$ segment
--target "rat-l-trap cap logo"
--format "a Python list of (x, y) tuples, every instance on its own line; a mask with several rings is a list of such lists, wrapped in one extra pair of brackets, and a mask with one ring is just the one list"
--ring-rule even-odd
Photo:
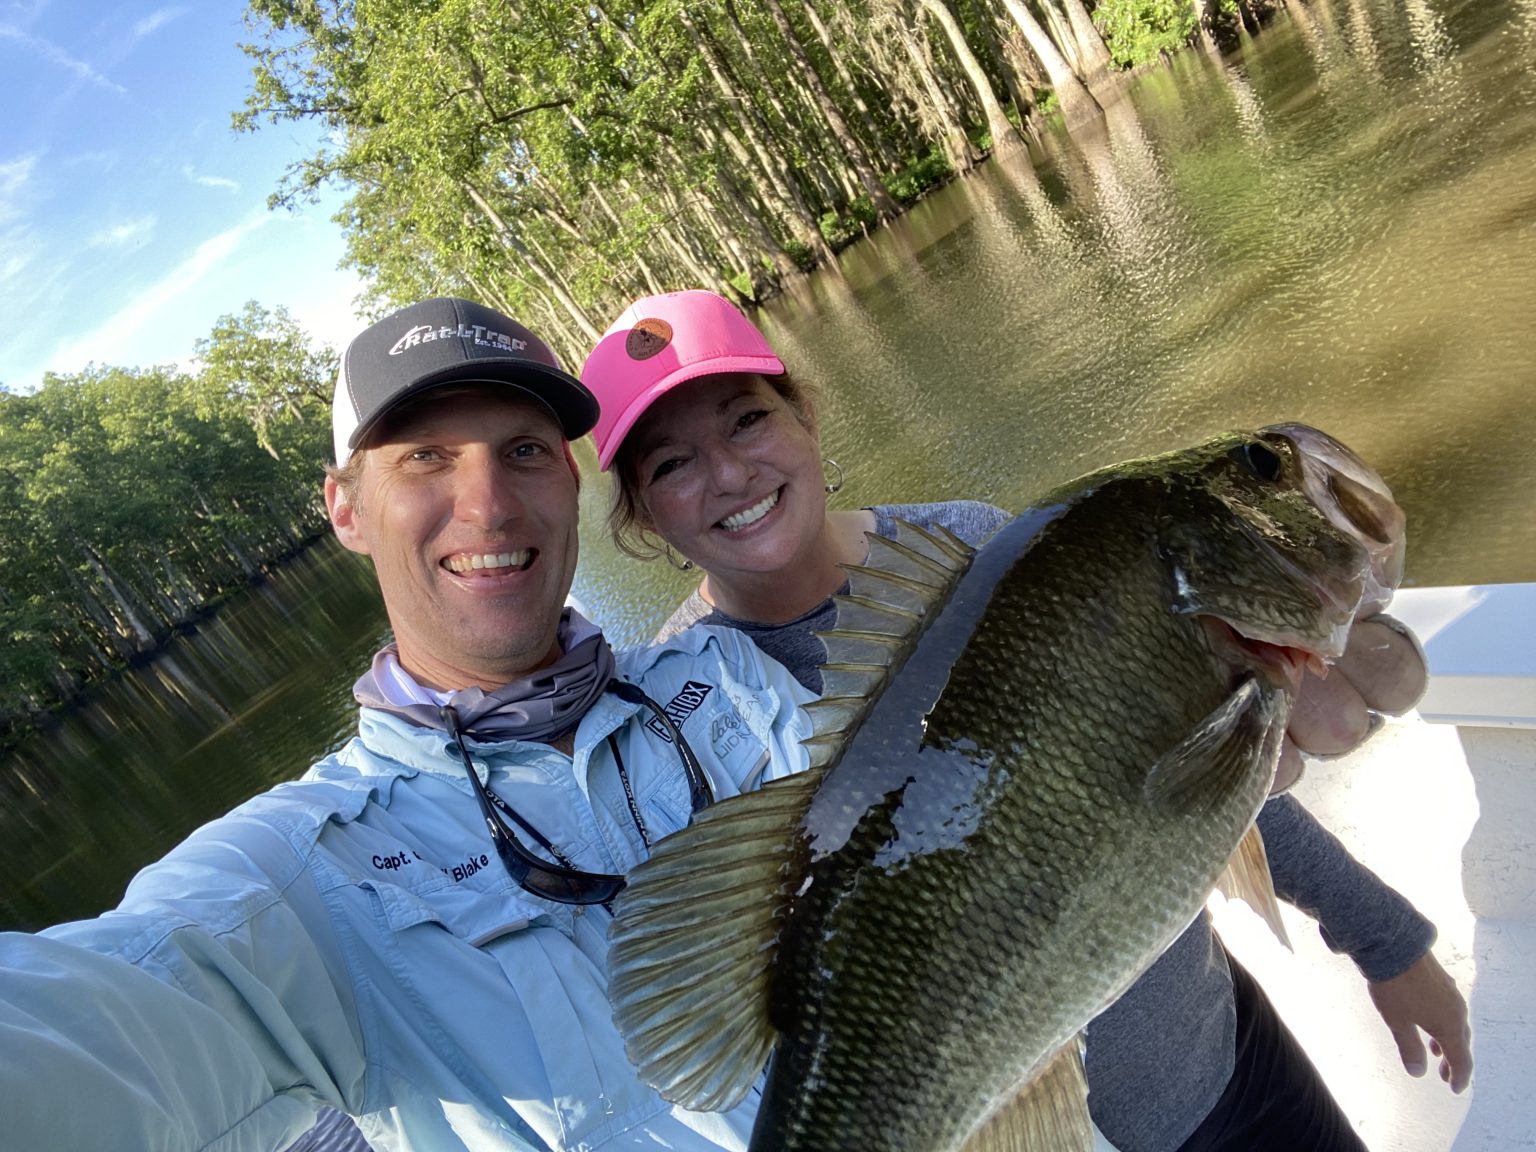
[(626, 337), (626, 352), (631, 359), (638, 361), (646, 360), (656, 355), (671, 343), (673, 336), (673, 328), (664, 320), (653, 317), (639, 320)]

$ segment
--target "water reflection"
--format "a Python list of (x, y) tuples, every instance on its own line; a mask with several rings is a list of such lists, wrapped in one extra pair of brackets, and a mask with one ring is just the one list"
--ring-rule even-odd
[(324, 749), (339, 742), (351, 729), (350, 685), (381, 638), (384, 622), (369, 568), (356, 557), (329, 543), (304, 556), (230, 608), (198, 626), (146, 667), (103, 686), (91, 707), (73, 712), (9, 756), (0, 775), (0, 862), (8, 881), (0, 893), (0, 927), (35, 927), (64, 918), (92, 914), (114, 903), (135, 868), (168, 850), (193, 827), (264, 787), (298, 774)]
[[(1168, 447), (1234, 425), (1301, 417), (1332, 429), (1384, 466), (1413, 518), (1410, 579), (1422, 583), (1520, 580), (1536, 577), (1536, 512), (1519, 494), (1532, 479), (1520, 447), (1536, 430), (1521, 391), (1536, 371), (1525, 320), (1536, 303), (1536, 97), (1529, 40), (1497, 33), (1528, 16), (1531, 1), (1397, 5), (1384, 0), (1305, 6), (1223, 62), (1192, 52), (1134, 82), (1106, 109), (1102, 132), (1048, 138), (1038, 170), (992, 164), (843, 258), (844, 277), (813, 280), (770, 305), (763, 323), (797, 374), (819, 380), (827, 392), (824, 439), (849, 472), (849, 502), (971, 494), (1022, 507), (1052, 484), (1118, 456)], [(685, 585), (671, 574), (638, 573), (589, 546), (584, 574), (596, 603), (621, 583), (633, 605), (638, 580), (662, 603)], [(643, 636), (662, 610), (614, 622), (631, 639)]]

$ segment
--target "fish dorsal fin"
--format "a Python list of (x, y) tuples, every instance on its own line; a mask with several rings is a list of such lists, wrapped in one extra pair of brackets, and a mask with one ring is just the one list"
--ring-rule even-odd
[(1216, 804), (1249, 775), (1256, 758), (1278, 756), (1280, 736), (1283, 732), (1283, 706), (1275, 694), (1262, 691), (1256, 679), (1250, 676), (1225, 700), (1195, 726), (1191, 733), (1161, 756), (1148, 772), (1143, 790), (1149, 804), (1182, 811), (1203, 804)]
[(725, 800), (703, 811), (690, 826), (660, 841), (650, 858), (637, 867), (617, 900), (610, 932), (609, 995), (627, 1053), (642, 1077), (668, 1101), (696, 1110), (723, 1110), (739, 1102), (760, 1075), (777, 1035), (768, 1017), (769, 980), (781, 923), (798, 870), (787, 865), (798, 841), (801, 819), (822, 773), (812, 770)]
[(968, 1138), (961, 1152), (1092, 1152), (1094, 1145), (1093, 1129), (1087, 1106), (1088, 1089), (1083, 1064), (1083, 1042), (1076, 1036), (1048, 1057), (1036, 1075), (1006, 1104)]
[(1293, 951), (1292, 945), (1282, 919), (1269, 868), (1262, 836), (1258, 827), (1254, 824), (1243, 838), (1222, 876), (1217, 879), (1216, 887), (1227, 899), (1242, 899), (1266, 922), (1282, 945)]
[(822, 667), (823, 698), (807, 706), (814, 728), (804, 742), (815, 767), (832, 764), (861, 720), (912, 651), (935, 607), (943, 603), (969, 565), (975, 550), (940, 525), (933, 532), (898, 519), (894, 539), (868, 533), (869, 553), (864, 565), (844, 565), (849, 575), (849, 593), (836, 597), (838, 615), (836, 628), (819, 634), (829, 653)]

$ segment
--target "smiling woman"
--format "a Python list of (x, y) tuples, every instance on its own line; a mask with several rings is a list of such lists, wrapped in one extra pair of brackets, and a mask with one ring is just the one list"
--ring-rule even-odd
[(695, 289), (639, 299), (618, 317), (585, 363), (582, 379), (598, 398), (602, 411), (594, 433), (600, 465), (615, 476), (609, 528), (619, 548), (638, 558), (665, 556), (703, 571), (703, 581), (662, 630), (668, 635), (697, 622), (728, 625), (745, 632), (813, 689), (819, 689), (823, 648), (811, 633), (831, 626), (835, 613), (830, 597), (847, 581), (842, 565), (862, 563), (868, 553), (867, 533), (894, 536), (897, 517), (930, 527), (941, 525), (970, 543), (980, 543), (1007, 518), (1001, 510), (970, 501), (829, 511), (826, 498), (839, 487), (825, 478), (836, 467), (822, 458), (813, 388), (793, 378), (761, 333), (727, 299)]

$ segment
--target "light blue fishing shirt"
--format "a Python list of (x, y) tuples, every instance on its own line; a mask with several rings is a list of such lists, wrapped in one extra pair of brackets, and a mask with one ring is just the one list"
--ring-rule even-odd
[[(364, 708), (356, 737), (297, 781), (280, 785), (208, 825), (135, 878), (118, 910), (36, 934), (0, 934), (0, 1145), (18, 1148), (280, 1149), (306, 1130), (321, 1103), (352, 1113), (379, 1149), (745, 1149), (757, 1105), (756, 1092), (732, 1112), (705, 1115), (671, 1107), (638, 1080), (611, 1019), (606, 989), (607, 911), (547, 903), (515, 887), (494, 852), (462, 764), (445, 734)], [(579, 723), (573, 755), (522, 741), (466, 745), (483, 780), (584, 870), (621, 874), (646, 857), (649, 844), (687, 824), (691, 807), (677, 752), (651, 712), (606, 694)], [(655, 648), (618, 655), (619, 676), (640, 684), (682, 729), (721, 798), (804, 767), (805, 692), (784, 669), (734, 632), (698, 628)]]

